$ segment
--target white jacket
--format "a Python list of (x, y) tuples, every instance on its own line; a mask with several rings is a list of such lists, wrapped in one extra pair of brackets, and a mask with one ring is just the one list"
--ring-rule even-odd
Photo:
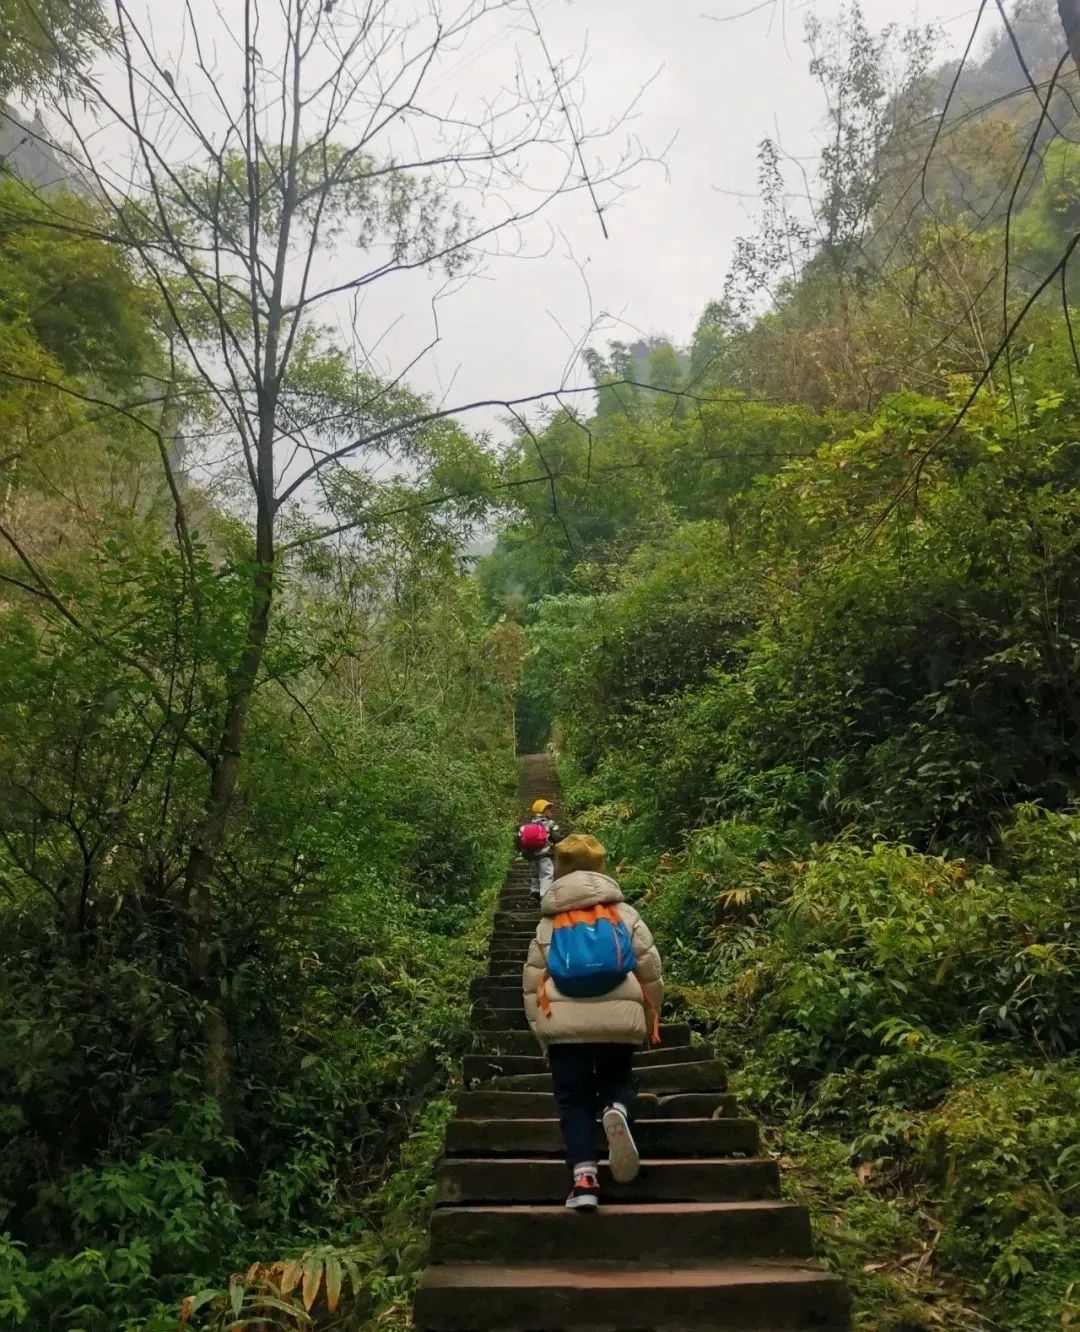
[[(624, 901), (618, 882), (606, 875), (590, 871), (577, 871), (556, 880), (544, 898), (541, 917), (523, 972), (524, 1007), (530, 1026), (543, 1047), (553, 1043), (585, 1043), (600, 1042), (642, 1044), (658, 1022), (663, 993), (661, 961), (650, 932), (637, 911)], [(613, 904), (630, 931), (636, 964), (635, 970), (610, 992), (595, 998), (571, 998), (560, 993), (547, 973), (547, 957), (553, 933), (553, 917), (563, 912), (602, 904)], [(541, 1004), (541, 984), (546, 1002)]]

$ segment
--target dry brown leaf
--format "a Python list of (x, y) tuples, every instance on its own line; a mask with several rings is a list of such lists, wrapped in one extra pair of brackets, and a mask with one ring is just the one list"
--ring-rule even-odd
[(340, 1261), (335, 1257), (330, 1256), (326, 1261), (326, 1293), (328, 1310), (332, 1313), (336, 1311), (339, 1302), (342, 1284), (342, 1267)]
[(309, 1313), (318, 1296), (323, 1274), (323, 1262), (321, 1258), (316, 1258), (305, 1262), (303, 1288), (303, 1301), (304, 1307)]
[(284, 1264), (280, 1283), (280, 1291), (283, 1297), (289, 1296), (296, 1287), (303, 1269), (302, 1261), (292, 1260)]

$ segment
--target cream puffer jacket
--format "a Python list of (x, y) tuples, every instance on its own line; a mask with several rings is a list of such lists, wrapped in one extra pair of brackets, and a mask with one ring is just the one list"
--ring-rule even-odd
[[(576, 871), (556, 880), (543, 898), (542, 915), (523, 972), (524, 1005), (530, 1026), (543, 1047), (553, 1043), (583, 1043), (600, 1042), (642, 1044), (658, 1020), (663, 994), (661, 962), (650, 932), (637, 911), (624, 901), (618, 882), (606, 875), (590, 871)], [(593, 999), (570, 998), (559, 993), (547, 972), (547, 956), (553, 933), (553, 918), (560, 913), (602, 904), (613, 904), (630, 931), (636, 961), (635, 968), (614, 990)], [(540, 1002), (541, 983), (549, 1006), (544, 1012)]]

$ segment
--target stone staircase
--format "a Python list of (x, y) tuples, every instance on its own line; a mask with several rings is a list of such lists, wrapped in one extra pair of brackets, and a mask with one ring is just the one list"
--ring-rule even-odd
[[(641, 1175), (631, 1184), (616, 1185), (601, 1165), (602, 1207), (592, 1216), (563, 1208), (568, 1181), (548, 1071), (524, 1018), (520, 974), (537, 915), (528, 894), (528, 868), (519, 863), (510, 870), (495, 917), (488, 974), (472, 986), (476, 1052), (465, 1058), (464, 1081), (438, 1173), (429, 1262), (415, 1301), (414, 1323), (425, 1332), (668, 1332), (809, 1332), (848, 1332), (851, 1303), (845, 1284), (811, 1261), (811, 1234), (806, 1209), (781, 1200), (777, 1163), (760, 1155), (758, 1125), (742, 1117), (727, 1092), (724, 1070), (709, 1047), (693, 1042), (686, 1025), (667, 1024), (658, 1049), (636, 1056), (638, 1099), (635, 1135), (642, 1157)], [(554, 795), (553, 767), (544, 755), (522, 760), (522, 808), (540, 795)]]

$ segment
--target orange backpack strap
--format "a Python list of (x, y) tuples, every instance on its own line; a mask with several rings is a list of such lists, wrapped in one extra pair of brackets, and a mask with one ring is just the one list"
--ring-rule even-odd
[(549, 978), (549, 974), (546, 970), (542, 976), (538, 987), (537, 996), (537, 1000), (540, 1011), (549, 1019), (551, 1016), (551, 1002), (547, 992), (547, 986)]
[(649, 1001), (646, 989), (635, 967), (634, 974), (642, 991), (643, 1001), (645, 1011), (648, 1043), (653, 1046), (660, 1046), (662, 1042), (660, 1033), (659, 1012)]
[(600, 904), (592, 907), (573, 909), (559, 913), (552, 918), (552, 927), (553, 933), (560, 928), (569, 927), (578, 924), (594, 925), (599, 919), (606, 919), (615, 924), (620, 922), (621, 918), (613, 906), (606, 904)]

